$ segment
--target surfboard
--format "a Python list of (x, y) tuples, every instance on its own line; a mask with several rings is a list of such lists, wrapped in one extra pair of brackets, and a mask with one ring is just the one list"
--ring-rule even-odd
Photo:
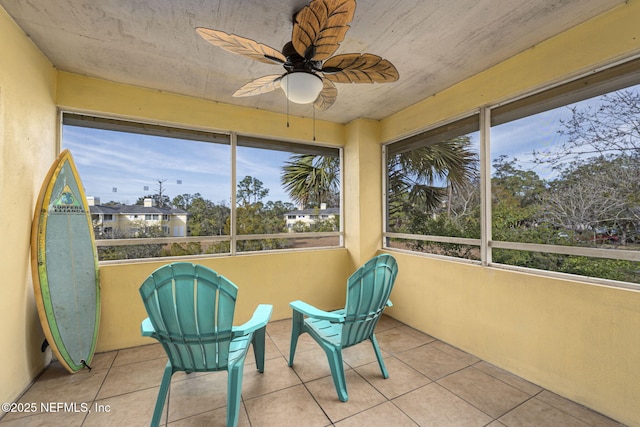
[(95, 351), (100, 317), (100, 298), (98, 260), (90, 212), (81, 181), (70, 151), (65, 149), (52, 165), (45, 178), (37, 201), (32, 225), (31, 248), (34, 295), (44, 335), (57, 359), (69, 372), (74, 373), (85, 367), (89, 367)]

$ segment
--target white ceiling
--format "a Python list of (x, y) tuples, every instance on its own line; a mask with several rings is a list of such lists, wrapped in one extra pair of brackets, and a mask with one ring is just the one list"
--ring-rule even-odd
[[(284, 72), (281, 66), (261, 63), (229, 53), (206, 42), (193, 30), (197, 26), (208, 27), (250, 38), (280, 50), (291, 37), (292, 14), (307, 4), (306, 0), (0, 0), (0, 4), (58, 69), (109, 80), (253, 108), (284, 113), (287, 108), (286, 98), (280, 90), (252, 97), (234, 98), (231, 94), (245, 83), (263, 75)], [(338, 84), (338, 99), (330, 109), (315, 114), (317, 119), (345, 123), (357, 118), (381, 119), (392, 114), (624, 2), (624, 0), (395, 0), (358, 0), (354, 18), (344, 41), (336, 53), (373, 53), (391, 61), (401, 75), (397, 82), (382, 84)], [(312, 106), (289, 104), (290, 114), (304, 116), (312, 115)]]

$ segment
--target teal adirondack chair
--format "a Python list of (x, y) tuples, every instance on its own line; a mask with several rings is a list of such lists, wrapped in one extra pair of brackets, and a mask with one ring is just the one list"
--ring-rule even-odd
[(227, 426), (237, 426), (239, 413), (244, 361), (250, 344), (253, 344), (256, 366), (260, 373), (264, 372), (265, 329), (272, 313), (272, 306), (262, 304), (258, 306), (250, 320), (241, 326), (232, 326), (238, 288), (227, 279), (209, 268), (191, 263), (179, 262), (163, 266), (153, 272), (144, 282), (139, 290), (149, 317), (142, 321), (141, 327), (142, 335), (158, 339), (168, 356), (168, 361), (164, 371), (151, 425), (158, 426), (166, 399), (172, 375), (176, 372), (228, 371)]
[(350, 276), (347, 282), (347, 294), (345, 308), (330, 312), (323, 311), (301, 301), (296, 301), (289, 303), (293, 310), (292, 331), (290, 349), (289, 366), (293, 366), (294, 356), (299, 335), (306, 332), (321, 346), (327, 355), (333, 379), (339, 399), (345, 403), (348, 398), (342, 355), (342, 349), (355, 345), (367, 339), (372, 343), (383, 377), (388, 379), (388, 373), (386, 369), (374, 331), (380, 317), (385, 307), (393, 305), (389, 299), (398, 271), (396, 260), (391, 255), (383, 254), (371, 259)]

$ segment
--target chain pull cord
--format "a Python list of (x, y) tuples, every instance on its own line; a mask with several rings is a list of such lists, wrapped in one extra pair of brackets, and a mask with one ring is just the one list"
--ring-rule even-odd
[[(286, 107), (286, 111), (287, 123), (286, 125), (288, 129), (290, 127), (289, 120), (289, 98), (287, 94), (286, 99), (287, 97)], [(288, 87), (289, 79), (287, 79), (285, 85), (286, 83), (287, 88), (286, 93), (288, 94), (289, 92)]]

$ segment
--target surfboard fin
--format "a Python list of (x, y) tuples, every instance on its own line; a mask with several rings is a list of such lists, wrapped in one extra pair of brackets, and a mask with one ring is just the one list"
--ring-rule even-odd
[(46, 349), (49, 345), (49, 344), (46, 338), (45, 338), (41, 346), (41, 352), (43, 352), (44, 353)]
[(80, 361), (83, 366), (89, 369), (90, 372), (92, 370), (91, 366), (88, 365), (85, 360), (82, 360)]

